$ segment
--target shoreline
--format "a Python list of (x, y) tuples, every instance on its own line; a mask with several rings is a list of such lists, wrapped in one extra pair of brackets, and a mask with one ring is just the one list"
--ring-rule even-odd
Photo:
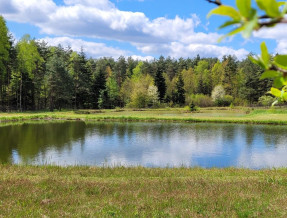
[[(155, 122), (198, 123), (227, 123), (242, 124), (283, 125), (287, 125), (287, 114), (273, 113), (275, 114), (270, 113), (266, 110), (268, 113), (258, 113), (242, 115), (240, 117), (231, 115), (229, 116), (213, 116), (208, 112), (213, 111), (207, 108), (204, 113), (192, 113), (180, 112), (180, 113), (176, 110), (157, 110), (137, 111), (133, 111), (115, 112), (111, 110), (107, 110), (103, 113), (87, 114), (78, 114), (73, 111), (59, 112), (35, 112), (13, 113), (4, 113), (0, 114), (0, 123), (16, 122), (20, 122), (42, 120), (52, 121), (61, 120), (79, 121), (79, 120), (88, 122), (89, 121), (107, 121), (113, 122), (117, 121), (130, 122)], [(179, 114), (164, 115), (158, 113), (162, 113), (167, 112), (171, 113), (175, 112)], [(219, 113), (223, 113), (224, 115), (225, 110), (213, 110)], [(197, 116), (199, 114), (202, 116)]]

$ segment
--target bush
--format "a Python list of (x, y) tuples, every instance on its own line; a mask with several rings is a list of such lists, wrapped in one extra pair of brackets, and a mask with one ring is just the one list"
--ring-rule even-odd
[(264, 95), (266, 96), (261, 96), (258, 101), (259, 104), (263, 106), (271, 106), (272, 104), (275, 100), (275, 98), (270, 96), (268, 96)]
[(230, 106), (233, 102), (233, 97), (229, 95), (226, 95), (222, 98), (216, 99), (215, 103), (217, 107), (218, 106), (221, 107)]
[(135, 108), (147, 108), (149, 100), (149, 98), (147, 94), (142, 92), (136, 92), (138, 93), (134, 93), (132, 96), (131, 102), (128, 105), (128, 107)]
[(198, 107), (209, 107), (214, 106), (214, 104), (211, 97), (207, 95), (201, 94), (195, 94), (197, 95), (192, 95), (187, 99), (188, 101), (186, 102), (190, 105), (193, 104)]
[(233, 100), (233, 104), (236, 106), (244, 106), (245, 107), (249, 105), (247, 100), (240, 98), (236, 98)]
[(189, 106), (185, 106), (184, 109), (186, 111), (191, 112), (198, 111), (199, 110), (199, 106), (198, 108), (195, 104), (191, 103)]

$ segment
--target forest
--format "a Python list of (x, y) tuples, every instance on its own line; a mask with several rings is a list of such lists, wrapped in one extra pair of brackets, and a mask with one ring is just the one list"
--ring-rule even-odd
[(136, 60), (130, 57), (126, 58), (122, 56), (117, 59), (110, 57), (105, 57), (97, 59), (87, 57), (83, 49), (79, 52), (74, 51), (69, 47), (65, 48), (60, 45), (56, 47), (50, 46), (44, 41), (33, 39), (28, 35), (23, 36), (19, 41), (15, 42), (6, 25), (4, 18), (0, 15), (0, 111), (7, 111), (47, 110), (76, 109), (109, 109), (118, 107), (147, 108), (188, 106), (208, 107), (213, 106), (228, 106), (269, 105), (275, 100), (267, 92), (272, 86), (272, 80), (259, 80), (264, 70), (246, 58), (240, 61), (234, 56), (226, 55), (222, 59), (214, 58), (201, 58), (200, 54), (193, 58), (185, 58), (174, 59), (170, 57), (160, 57), (151, 61), (144, 61)]

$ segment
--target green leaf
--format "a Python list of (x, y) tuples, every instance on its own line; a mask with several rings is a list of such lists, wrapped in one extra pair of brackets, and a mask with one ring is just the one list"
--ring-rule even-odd
[(287, 11), (287, 0), (283, 8), (282, 13), (283, 17), (286, 13)]
[(220, 42), (225, 38), (229, 36), (235, 35), (236, 34), (244, 30), (244, 26), (240, 26), (242, 27), (239, 27), (235, 29), (227, 34), (219, 38), (218, 42)]
[(274, 78), (280, 76), (280, 72), (275, 71), (271, 70), (267, 70), (269, 71), (265, 71), (260, 78), (262, 80), (268, 78)]
[(261, 60), (259, 59), (255, 59), (254, 57), (250, 56), (248, 57), (251, 62), (258, 65), (263, 68), (265, 68), (265, 67)]
[(279, 77), (275, 79), (274, 82), (274, 87), (280, 88), (285, 85), (287, 84), (284, 78), (283, 77)]
[(271, 88), (271, 94), (276, 97), (281, 97), (281, 91), (280, 90), (275, 88)]
[(251, 0), (236, 0), (236, 4), (238, 9), (239, 9), (240, 14), (244, 17), (249, 18), (250, 13), (251, 9)]
[(224, 24), (219, 27), (219, 29), (221, 29), (232, 25), (240, 23), (239, 21), (231, 20), (232, 21), (228, 21), (224, 23)]
[(282, 16), (280, 11), (279, 9), (279, 5), (277, 1), (275, 0), (256, 0), (256, 2), (258, 6), (261, 10), (265, 11), (268, 16), (275, 18), (280, 17)]
[(280, 7), (286, 4), (286, 2), (280, 1), (282, 2), (278, 2), (279, 7)]
[(259, 60), (256, 59), (252, 56), (250, 56), (248, 57), (251, 62), (255, 64), (259, 65)]
[(265, 42), (262, 42), (261, 45), (261, 53), (262, 51), (261, 58), (262, 59), (264, 66), (265, 64), (265, 69), (268, 69), (270, 60), (270, 55), (269, 57), (268, 49)]
[(286, 101), (287, 101), (287, 93), (285, 92), (282, 96), (283, 100)]
[(274, 60), (276, 65), (281, 68), (286, 69), (287, 69), (287, 55), (277, 55)]
[(252, 14), (252, 19), (250, 21), (246, 22), (244, 26), (244, 30), (242, 32), (242, 36), (245, 38), (249, 38), (251, 35), (253, 31), (258, 25), (258, 19), (256, 10), (253, 10), (252, 12), (253, 16)]
[(216, 14), (218, 15), (227, 16), (233, 18), (233, 20), (238, 21), (242, 20), (241, 19), (241, 17), (238, 11), (234, 8), (230, 6), (226, 6), (222, 5), (224, 6), (220, 6), (212, 10), (211, 10), (207, 16), (208, 18), (212, 15)]

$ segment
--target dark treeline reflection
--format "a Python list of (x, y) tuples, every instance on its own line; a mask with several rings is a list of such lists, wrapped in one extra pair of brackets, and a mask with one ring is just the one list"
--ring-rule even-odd
[(73, 142), (80, 140), (84, 145), (85, 135), (87, 132), (86, 128), (86, 124), (83, 122), (54, 122), (52, 123), (25, 123), (17, 125), (13, 125), (0, 127), (0, 150), (1, 148), (0, 157), (0, 161), (3, 163), (9, 163), (12, 159), (12, 152), (16, 150), (23, 160), (33, 158), (39, 155), (40, 152), (44, 154), (46, 150), (52, 147), (60, 151), (64, 149), (69, 149), (73, 146)]
[[(119, 164), (153, 166), (177, 166), (181, 164), (191, 166), (214, 167), (243, 166), (252, 168), (265, 167), (272, 167), (273, 162), (264, 165), (264, 158), (274, 157), (278, 154), (287, 154), (287, 127), (280, 126), (243, 125), (198, 123), (192, 124), (176, 123), (153, 123), (97, 122), (81, 122), (66, 121), (62, 122), (35, 122), (0, 126), (0, 163), (31, 163), (35, 164), (52, 163), (57, 155), (57, 164), (65, 163), (72, 165), (78, 163), (89, 165), (99, 165), (104, 162), (108, 164)], [(278, 157), (274, 166), (287, 165), (287, 161), (282, 160)]]

